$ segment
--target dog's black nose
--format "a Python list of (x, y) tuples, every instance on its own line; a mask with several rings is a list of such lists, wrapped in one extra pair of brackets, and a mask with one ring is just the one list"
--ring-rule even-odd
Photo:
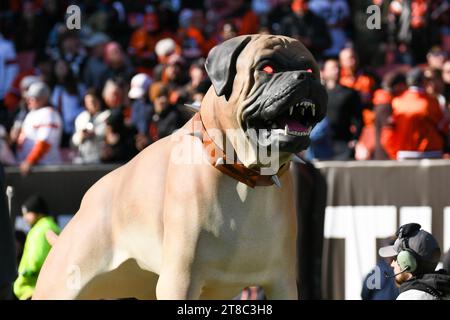
[(300, 70), (302, 71), (297, 71), (293, 73), (293, 76), (295, 80), (304, 80), (308, 77), (311, 77), (311, 72), (304, 70)]

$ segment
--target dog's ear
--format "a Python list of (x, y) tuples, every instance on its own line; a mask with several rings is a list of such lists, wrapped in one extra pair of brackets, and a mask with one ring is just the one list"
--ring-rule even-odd
[(209, 54), (205, 63), (205, 68), (212, 83), (217, 96), (225, 95), (225, 97), (228, 101), (229, 96), (231, 95), (233, 82), (236, 72), (236, 62), (239, 55), (246, 45), (250, 42), (251, 38), (250, 36), (244, 37), (241, 36), (230, 39), (212, 49)]

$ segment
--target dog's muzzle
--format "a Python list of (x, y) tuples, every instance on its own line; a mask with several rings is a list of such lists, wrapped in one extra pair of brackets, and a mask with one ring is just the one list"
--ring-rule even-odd
[(309, 136), (312, 129), (318, 122), (322, 120), (326, 113), (327, 95), (326, 91), (319, 79), (315, 78), (312, 72), (304, 70), (282, 72), (272, 75), (267, 82), (263, 83), (256, 94), (257, 96), (253, 103), (246, 108), (243, 112), (243, 124), (244, 130), (253, 129), (259, 130), (264, 129), (270, 132), (271, 139), (278, 141), (280, 151), (296, 153), (307, 148), (310, 142)]

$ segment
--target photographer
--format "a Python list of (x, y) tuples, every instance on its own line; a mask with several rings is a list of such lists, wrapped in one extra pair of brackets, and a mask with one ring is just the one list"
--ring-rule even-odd
[(78, 148), (79, 156), (75, 160), (75, 162), (87, 164), (88, 163), (100, 163), (100, 155), (104, 139), (106, 126), (106, 121), (110, 114), (110, 110), (102, 111), (101, 99), (94, 89), (89, 89), (84, 98), (84, 102), (86, 110), (81, 113), (75, 120), (75, 132), (72, 138), (73, 144)]

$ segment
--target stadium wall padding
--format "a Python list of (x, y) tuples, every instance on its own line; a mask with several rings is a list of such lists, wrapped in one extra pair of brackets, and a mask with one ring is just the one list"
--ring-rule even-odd
[[(317, 162), (313, 164), (293, 164), (291, 171), (295, 178), (298, 218), (298, 264), (300, 297), (304, 299), (359, 299), (363, 280), (367, 273), (375, 266), (377, 259), (378, 240), (394, 234), (399, 225), (412, 221), (419, 222), (423, 228), (433, 233), (438, 240), (444, 252), (450, 248), (450, 161), (440, 160), (409, 160), (398, 162), (393, 161), (341, 162)], [(45, 198), (52, 213), (58, 215), (74, 214), (78, 209), (83, 195), (97, 180), (119, 166), (115, 165), (99, 165), (91, 166), (72, 165), (62, 166), (36, 167), (31, 175), (22, 178), (18, 169), (13, 167), (5, 168), (7, 185), (14, 187), (14, 195), (12, 199), (12, 217), (21, 215), (20, 205), (31, 194), (38, 193)]]

